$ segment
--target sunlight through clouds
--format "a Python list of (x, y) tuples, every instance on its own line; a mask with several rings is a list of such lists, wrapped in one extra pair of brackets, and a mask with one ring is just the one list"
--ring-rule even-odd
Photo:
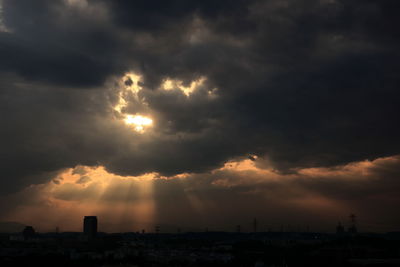
[(97, 215), (105, 231), (137, 230), (149, 223), (203, 225), (210, 222), (222, 226), (263, 214), (266, 220), (305, 222), (310, 215), (319, 224), (332, 227), (332, 220), (328, 216), (354, 212), (360, 217), (381, 218), (390, 231), (395, 224), (400, 225), (400, 216), (395, 209), (399, 204), (400, 148), (398, 115), (400, 111), (398, 32), (400, 1), (279, 0), (183, 1), (50, 0), (0, 0), (0, 138), (1, 144), (0, 221), (14, 221), (49, 230), (59, 227), (81, 230), (81, 215)]
[(118, 101), (114, 108), (118, 115), (118, 117), (122, 117), (125, 124), (132, 127), (132, 129), (139, 133), (143, 133), (148, 128), (153, 125), (153, 119), (147, 116), (139, 114), (131, 114), (125, 110), (131, 102), (129, 101), (136, 101), (146, 106), (148, 104), (144, 102), (144, 99), (140, 98), (139, 93), (143, 88), (141, 84), (142, 84), (142, 76), (139, 75), (132, 72), (127, 72), (123, 77), (119, 79), (117, 84), (119, 89), (118, 96)]
[(133, 96), (136, 100), (140, 97), (138, 95), (139, 91), (143, 89), (141, 85), (140, 85), (142, 80), (142, 76), (136, 74), (131, 72), (127, 73), (123, 76), (123, 77), (118, 80), (117, 85), (119, 89), (118, 97), (118, 101), (116, 105), (114, 106), (114, 110), (118, 112), (119, 113), (124, 113), (124, 108), (126, 108), (128, 104), (127, 98), (128, 100), (129, 96)]
[[(16, 219), (36, 226), (40, 230), (48, 230), (53, 229), (55, 225), (60, 226), (64, 231), (80, 229), (81, 219), (84, 215), (91, 214), (98, 214), (102, 219), (103, 225), (103, 229), (138, 230), (149, 227), (148, 224), (154, 221), (155, 204), (154, 200), (153, 184), (156, 174), (150, 173), (139, 176), (132, 176), (126, 177), (115, 175), (106, 171), (103, 167), (98, 167), (76, 166), (78, 167), (67, 169), (61, 173), (50, 182), (42, 185), (38, 185), (25, 189), (22, 193), (30, 195), (31, 201), (10, 212), (6, 217)], [(32, 216), (35, 214), (42, 214), (52, 212), (52, 216), (45, 221), (41, 221), (38, 216)], [(131, 225), (126, 223), (131, 221)], [(100, 216), (106, 214), (106, 216)]]
[(179, 90), (188, 97), (189, 96), (197, 89), (201, 86), (203, 85), (206, 80), (206, 78), (204, 77), (200, 77), (199, 79), (192, 81), (191, 82), (189, 86), (185, 86), (182, 81), (175, 79), (171, 79), (169, 78), (163, 81), (162, 88), (165, 90), (173, 90), (177, 89)]
[[(101, 230), (106, 231), (139, 231), (143, 229), (152, 231), (158, 222), (171, 219), (171, 214), (177, 215), (175, 223), (206, 224), (210, 218), (216, 218), (221, 215), (234, 218), (237, 212), (247, 212), (248, 204), (257, 199), (261, 210), (275, 210), (283, 208), (292, 212), (319, 214), (328, 218), (350, 212), (352, 208), (357, 208), (358, 200), (351, 197), (352, 192), (357, 192), (362, 201), (370, 197), (370, 189), (379, 186), (388, 192), (388, 196), (393, 195), (392, 189), (382, 187), (381, 183), (388, 178), (380, 174), (379, 170), (384, 169), (390, 172), (400, 161), (400, 157), (388, 157), (366, 162), (357, 162), (333, 168), (305, 168), (293, 174), (279, 174), (268, 168), (264, 169), (257, 167), (253, 155), (252, 159), (243, 158), (231, 161), (209, 173), (186, 173), (170, 176), (162, 176), (156, 172), (135, 176), (120, 176), (107, 171), (104, 167), (77, 166), (63, 171), (50, 182), (31, 186), (18, 193), (16, 197), (27, 200), (19, 203), (18, 207), (3, 215), (1, 219), (11, 221), (22, 221), (36, 226), (40, 230), (48, 230), (58, 226), (65, 230), (78, 230), (81, 226), (81, 218), (88, 214), (97, 214), (101, 220)], [(42, 221), (39, 214), (52, 213), (48, 220)], [(347, 195), (343, 192), (345, 188), (350, 191)], [(354, 176), (361, 176), (357, 179), (350, 179)], [(374, 223), (374, 218), (369, 218), (370, 222)], [(188, 219), (189, 214), (195, 221)], [(360, 209), (358, 213), (367, 212)]]
[(146, 117), (139, 115), (127, 115), (125, 119), (125, 123), (129, 125), (132, 125), (137, 132), (144, 132), (145, 129), (153, 124), (153, 120), (147, 117)]

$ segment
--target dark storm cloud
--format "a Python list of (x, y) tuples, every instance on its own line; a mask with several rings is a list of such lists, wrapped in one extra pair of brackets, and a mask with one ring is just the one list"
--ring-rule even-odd
[(116, 0), (118, 1), (106, 1), (113, 10), (113, 17), (118, 24), (135, 30), (154, 31), (162, 30), (170, 24), (174, 24), (181, 23), (190, 18), (194, 15), (198, 15), (207, 19), (213, 20), (221, 17), (246, 15), (247, 11), (247, 5), (253, 1), (235, 0), (223, 0), (219, 1), (205, 0), (196, 0), (192, 1), (176, 0), (168, 1), (156, 0), (148, 1), (142, 0), (131, 2), (133, 1)]
[[(292, 171), (304, 166), (328, 166), (400, 153), (399, 128), (396, 115), (399, 111), (399, 61), (397, 24), (399, 19), (395, 11), (399, 1), (345, 1), (323, 0), (283, 1), (277, 0), (263, 1), (54, 1), (3, 0), (1, 17), (7, 31), (0, 30), (1, 111), (2, 173), (5, 192), (30, 184), (47, 180), (47, 173), (78, 165), (104, 165), (108, 170), (127, 176), (153, 171), (168, 175), (184, 172), (201, 172), (215, 168), (232, 158), (251, 154), (260, 156), (280, 171)], [(148, 112), (155, 118), (154, 135), (134, 136), (114, 120), (112, 106), (117, 103), (118, 90), (107, 80), (132, 70), (143, 75), (143, 89), (139, 94), (141, 101), (131, 97), (125, 112)], [(206, 78), (205, 84), (188, 97), (178, 90), (165, 91), (158, 87), (167, 78), (182, 80), (185, 86), (202, 77)], [(217, 97), (211, 100), (207, 93), (215, 88)]]
[(79, 87), (97, 85), (102, 84), (107, 76), (120, 68), (115, 61), (117, 57), (115, 50), (118, 46), (117, 40), (113, 35), (112, 29), (99, 20), (88, 17), (95, 15), (99, 16), (103, 14), (93, 14), (99, 11), (95, 8), (89, 12), (80, 12), (77, 8), (68, 7), (67, 1), (58, 0), (54, 1), (40, 0), (35, 2), (22, 0), (16, 1), (4, 0), (2, 4), (3, 10), (3, 22), (10, 32), (0, 32), (0, 55), (2, 60), (0, 70), (7, 71), (14, 71), (26, 78)]
[[(0, 117), (2, 142), (1, 161), (2, 170), (1, 191), (5, 192), (35, 183), (46, 182), (50, 177), (54, 177), (56, 171), (78, 163), (93, 165), (98, 161), (94, 157), (97, 153), (104, 154), (109, 149), (114, 140), (107, 135), (108, 129), (113, 128), (109, 123), (106, 128), (96, 122), (96, 116), (106, 113), (96, 105), (107, 103), (105, 96), (95, 90), (96, 96), (89, 92), (86, 93), (69, 89), (55, 88), (40, 84), (27, 83), (14, 76), (1, 75), (1, 81), (0, 108), (2, 116)], [(92, 131), (98, 131), (102, 129), (102, 135), (95, 135)], [(95, 146), (99, 140), (102, 146)], [(104, 137), (108, 143), (104, 143)]]

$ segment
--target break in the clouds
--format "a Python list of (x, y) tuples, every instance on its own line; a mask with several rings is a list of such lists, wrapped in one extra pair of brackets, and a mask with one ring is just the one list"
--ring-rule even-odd
[[(228, 161), (249, 156), (257, 158), (257, 164), (282, 175), (294, 175), (303, 169), (333, 167), (400, 154), (398, 114), (400, 110), (399, 73), (398, 1), (322, 0), (285, 1), (279, 0), (189, 1), (25, 0), (0, 0), (0, 110), (1, 174), (0, 189), (3, 194), (15, 192), (33, 184), (46, 183), (67, 169), (79, 166), (103, 166), (109, 173), (125, 176), (137, 176), (152, 172), (165, 177), (187, 173), (205, 175), (222, 167)], [(92, 181), (89, 176), (83, 176), (76, 184), (84, 185)], [(384, 180), (388, 185), (394, 180)]]

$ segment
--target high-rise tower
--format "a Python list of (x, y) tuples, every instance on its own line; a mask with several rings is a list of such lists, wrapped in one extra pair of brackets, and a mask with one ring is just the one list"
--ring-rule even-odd
[(92, 239), (96, 237), (97, 233), (97, 217), (95, 216), (85, 216), (84, 219), (83, 229), (84, 235), (90, 239)]

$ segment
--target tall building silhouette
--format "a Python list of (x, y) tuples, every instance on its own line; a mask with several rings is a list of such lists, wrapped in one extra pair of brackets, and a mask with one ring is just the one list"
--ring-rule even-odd
[(342, 222), (339, 222), (336, 228), (336, 234), (341, 235), (345, 233), (345, 231), (344, 226), (340, 223)]
[(27, 226), (23, 229), (22, 233), (24, 240), (26, 240), (34, 238), (36, 233), (33, 227), (31, 226)]
[(83, 230), (84, 234), (87, 238), (92, 239), (96, 237), (97, 233), (97, 217), (95, 216), (85, 216), (84, 219)]

